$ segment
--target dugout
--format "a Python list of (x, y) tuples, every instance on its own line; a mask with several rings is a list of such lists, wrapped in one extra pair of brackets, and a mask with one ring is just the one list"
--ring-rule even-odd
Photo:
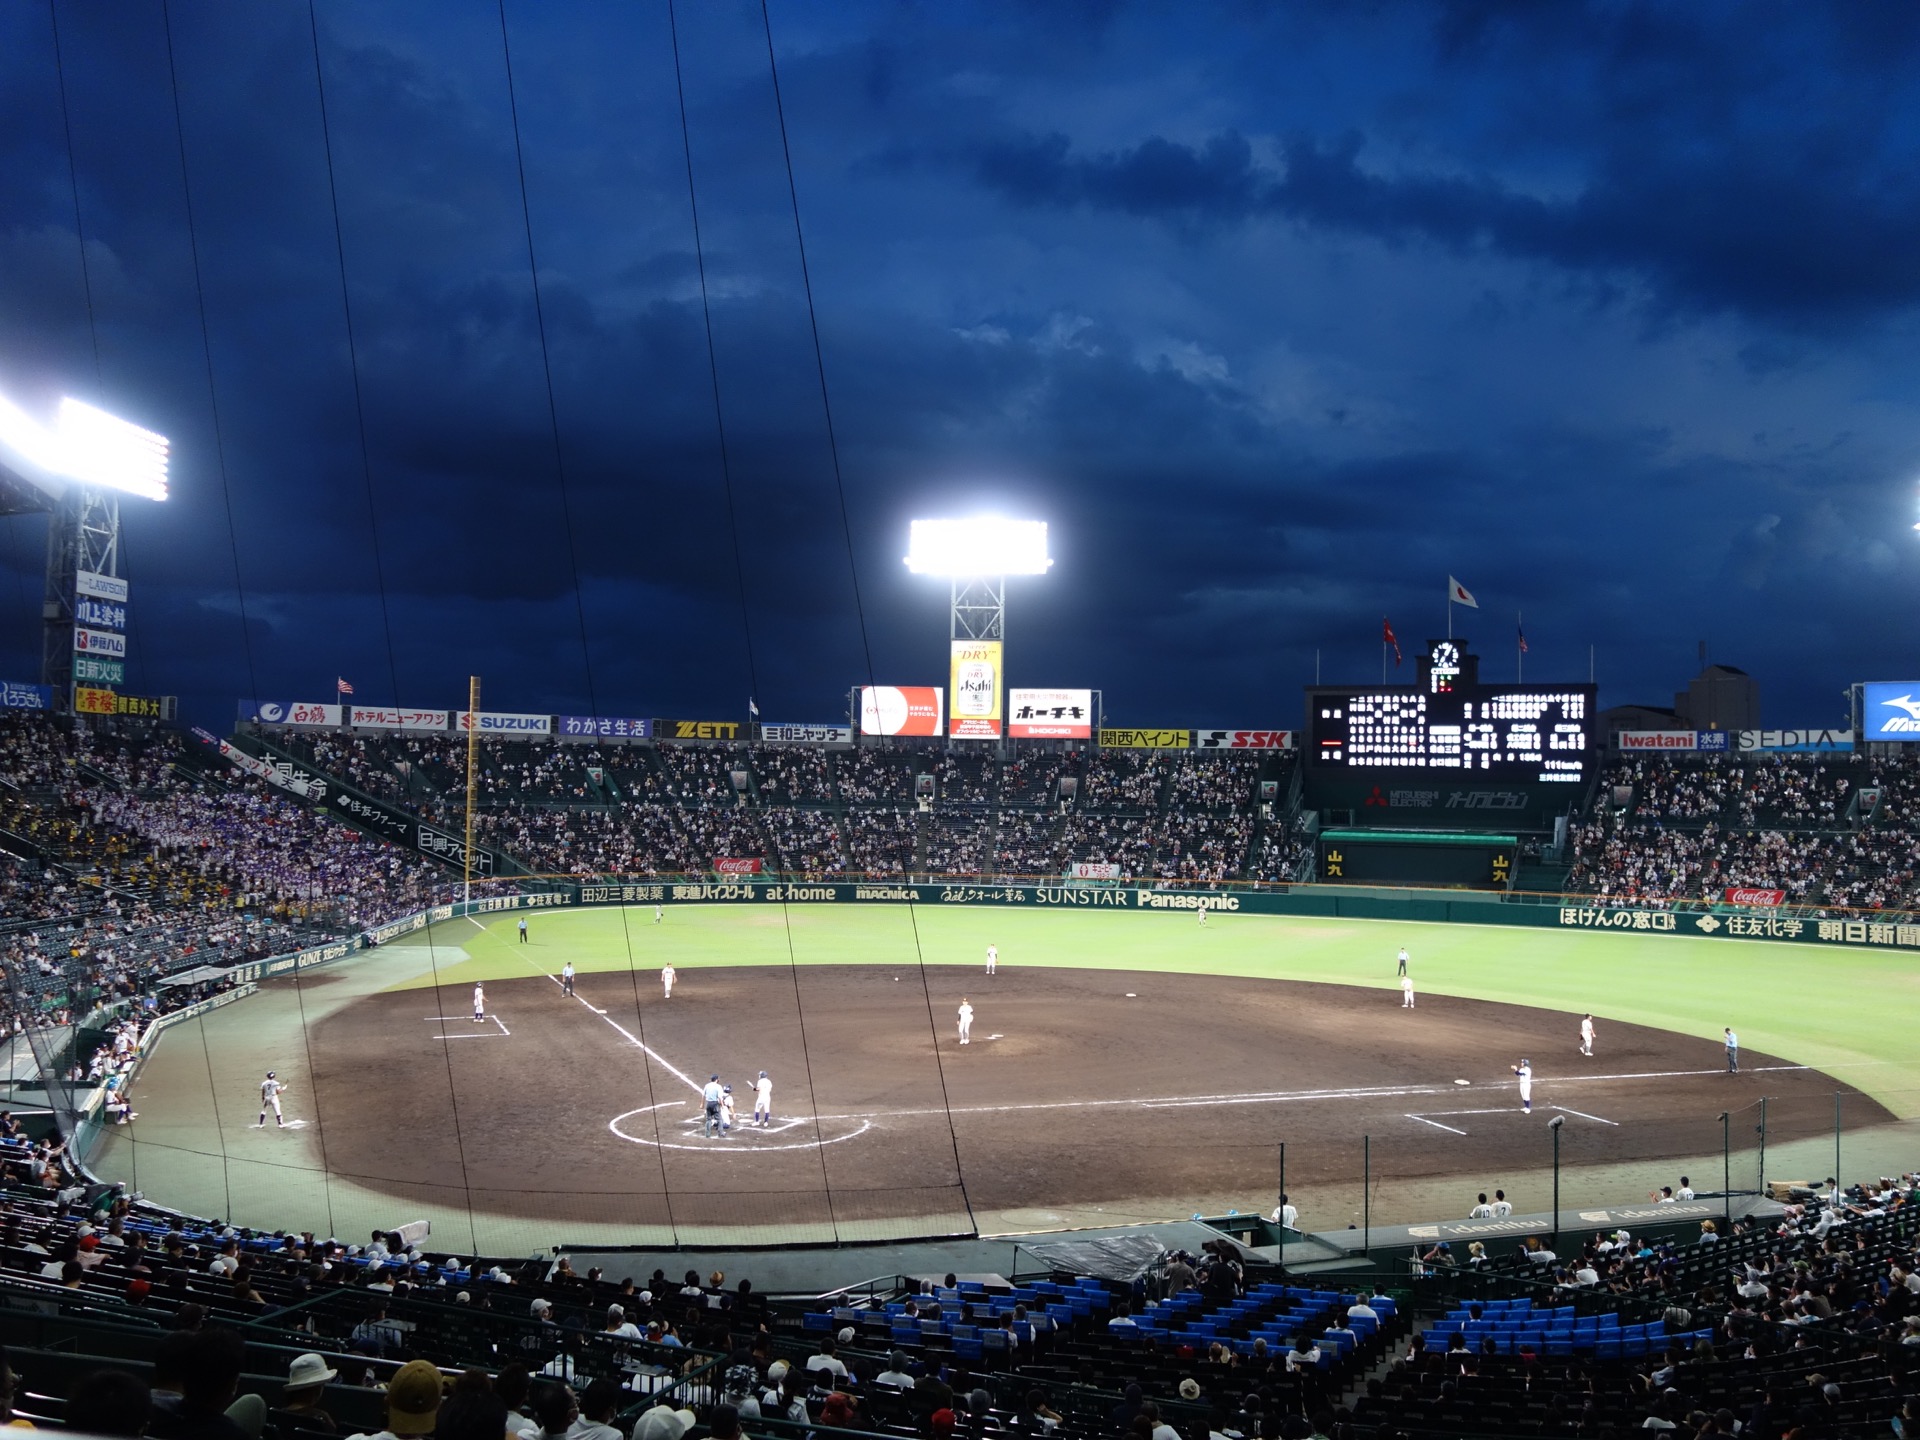
[(1316, 875), (1321, 882), (1471, 887), (1503, 890), (1511, 888), (1518, 844), (1516, 836), (1441, 832), (1362, 830), (1327, 830), (1318, 837)]

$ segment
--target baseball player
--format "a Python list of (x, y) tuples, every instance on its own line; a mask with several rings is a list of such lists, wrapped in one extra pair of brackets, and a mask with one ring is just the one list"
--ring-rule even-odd
[(473, 988), (472, 1002), (473, 1006), (473, 1018), (475, 1022), (482, 1022), (485, 1017), (485, 997), (483, 984), (477, 982)]
[(990, 943), (986, 950), (985, 974), (990, 975), (995, 975), (997, 967), (997, 946)]
[(1397, 960), (1398, 967), (1397, 974), (1403, 978), (1407, 975), (1409, 955), (1406, 949), (1403, 945), (1399, 950)]
[(519, 919), (518, 926), (519, 943), (524, 944), (529, 943), (528, 924), (527, 920), (523, 917)]
[(261, 1084), (261, 1107), (256, 1128), (264, 1128), (268, 1110), (272, 1110), (277, 1126), (284, 1125), (279, 1096), (288, 1087), (282, 1082), (278, 1081), (276, 1072), (269, 1070)]
[(1530, 1060), (1524, 1057), (1518, 1065), (1510, 1067), (1519, 1080), (1519, 1089), (1524, 1113), (1531, 1114), (1531, 1093), (1533, 1074)]
[(1504, 1190), (1496, 1189), (1495, 1196), (1492, 1206), (1493, 1218), (1502, 1219), (1510, 1217), (1513, 1212), (1513, 1206), (1505, 1197)]
[(663, 989), (663, 999), (670, 999), (676, 976), (675, 968), (669, 963), (662, 967), (661, 978)]
[(1724, 1031), (1725, 1048), (1728, 1073), (1737, 1073), (1739, 1068), (1739, 1050), (1738, 1037), (1728, 1026)]
[(1470, 1212), (1468, 1219), (1493, 1219), (1493, 1208), (1484, 1192), (1479, 1192), (1477, 1202)]
[(1207, 928), (1207, 909), (1203, 901), (1196, 907), (1199, 920), (1199, 924), (1200, 928)]
[(703, 1138), (712, 1138), (719, 1128), (725, 1091), (720, 1083), (718, 1075), (714, 1073), (703, 1090), (704, 1115), (703, 1120)]
[(720, 1126), (723, 1137), (729, 1135), (735, 1124), (736, 1110), (732, 1087), (728, 1085), (723, 1086), (720, 1113)]
[(770, 1124), (772, 1083), (766, 1071), (762, 1069), (759, 1073), (755, 1086), (755, 1101), (753, 1113), (753, 1122), (764, 1129)]
[(1401, 987), (1403, 991), (1403, 1008), (1415, 1008), (1415, 1001), (1414, 986), (1410, 976), (1403, 974), (1400, 979)]
[(657, 904), (654, 907), (654, 923), (657, 924), (661, 923), (663, 915), (662, 907)]
[(575, 969), (573, 962), (569, 960), (563, 964), (561, 975), (563, 994), (569, 996), (574, 995)]
[(958, 1026), (959, 1044), (966, 1045), (970, 1043), (970, 1030), (974, 1015), (974, 1010), (968, 999), (964, 997), (958, 1009)]
[(1590, 1013), (1585, 1015), (1580, 1025), (1581, 1045), (1581, 1052), (1583, 1056), (1592, 1056), (1593, 1052), (1594, 1032), (1594, 1022), (1593, 1017)]

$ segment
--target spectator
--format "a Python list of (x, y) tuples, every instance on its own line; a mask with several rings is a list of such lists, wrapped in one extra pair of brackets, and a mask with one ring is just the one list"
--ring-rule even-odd
[(280, 1403), (272, 1412), (276, 1424), (294, 1425), (302, 1429), (338, 1433), (337, 1423), (321, 1405), (328, 1383), (338, 1378), (338, 1371), (328, 1366), (325, 1359), (316, 1352), (297, 1356), (290, 1364)]
[(385, 1396), (386, 1427), (381, 1431), (371, 1433), (365, 1440), (398, 1440), (432, 1434), (436, 1428), (444, 1390), (444, 1379), (437, 1367), (426, 1361), (414, 1359), (401, 1367), (388, 1383)]
[(136, 1376), (114, 1368), (92, 1371), (77, 1383), (68, 1397), (63, 1419), (67, 1429), (88, 1434), (116, 1436), (138, 1436), (145, 1433), (152, 1408), (149, 1387)]

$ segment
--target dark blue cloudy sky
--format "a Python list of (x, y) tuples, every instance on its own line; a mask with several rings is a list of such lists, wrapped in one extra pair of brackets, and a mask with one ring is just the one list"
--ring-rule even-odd
[[(771, 22), (840, 462), (836, 484), (758, 4), (684, 3), (678, 30), (733, 504), (726, 503), (665, 3), (506, 5), (567, 503), (548, 420), (498, 14), (490, 4), (322, 0), (317, 13), (342, 246), (337, 250), (311, 38), (303, 4), (176, 3), (179, 134), (161, 8), (148, 0), (55, 0), (100, 362), (89, 330), (49, 6), (0, 7), (0, 390), (32, 398), (77, 392), (174, 438), (176, 499), (125, 507), (136, 616), (133, 689), (182, 694), (197, 719), (225, 719), (241, 694), (321, 699), (342, 673), (370, 700), (452, 705), (477, 670), (495, 708), (738, 717), (751, 688), (769, 719), (837, 719), (853, 682), (942, 681), (945, 594), (900, 565), (908, 517), (993, 506), (1053, 522), (1056, 570), (1013, 588), (1009, 662), (1014, 683), (1100, 686), (1118, 723), (1294, 724), (1319, 650), (1328, 680), (1377, 676), (1382, 614), (1410, 641), (1442, 630), (1449, 572), (1483, 602), (1459, 621), (1506, 679), (1524, 609), (1531, 679), (1583, 679), (1593, 645), (1605, 702), (1665, 700), (1694, 668), (1696, 642), (1759, 675), (1769, 724), (1836, 724), (1846, 682), (1915, 674), (1920, 446), (1920, 9), (1906, 4), (1377, 3), (1351, 6), (771, 3)], [(43, 521), (0, 520), (0, 675), (33, 678)], [(203, 278), (218, 431), (201, 339), (193, 238)], [(342, 303), (342, 249), (359, 369), (358, 411)]]

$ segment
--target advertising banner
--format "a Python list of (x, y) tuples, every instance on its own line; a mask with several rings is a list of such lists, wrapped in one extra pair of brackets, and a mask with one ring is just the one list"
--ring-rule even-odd
[(365, 729), (440, 732), (447, 730), (450, 714), (448, 710), (419, 710), (353, 706), (348, 719), (354, 728)]
[(1796, 730), (1743, 730), (1736, 733), (1738, 749), (1742, 752), (1777, 752), (1810, 753), (1849, 752), (1854, 748), (1854, 736), (1852, 730), (1814, 729)]
[(554, 716), (503, 712), (463, 712), (455, 712), (454, 727), (463, 733), (476, 730), (483, 734), (511, 737), (547, 736), (552, 733)]
[(1672, 730), (1650, 731), (1622, 730), (1615, 734), (1616, 746), (1622, 751), (1638, 750), (1695, 751), (1699, 749), (1698, 732), (1691, 730)]
[(1013, 689), (1008, 692), (1007, 714), (1009, 735), (1018, 738), (1091, 738), (1093, 722), (1091, 690), (1037, 689)]
[(205, 743), (216, 748), (223, 757), (236, 768), (263, 781), (294, 792), (306, 799), (325, 799), (326, 789), (324, 783), (313, 782), (290, 765), (275, 766), (198, 727), (191, 732)]
[(1068, 865), (1065, 876), (1070, 879), (1087, 880), (1116, 880), (1120, 878), (1121, 868), (1119, 864), (1110, 862), (1075, 862)]
[(557, 716), (555, 734), (562, 738), (625, 739), (650, 738), (653, 732), (651, 719), (640, 718), (578, 716)]
[(114, 692), (107, 689), (76, 685), (74, 689), (74, 710), (79, 714), (111, 715), (115, 713)]
[(9, 681), (0, 681), (0, 708), (36, 710), (51, 710), (53, 706), (52, 688), (48, 686)]
[(1104, 748), (1139, 749), (1191, 749), (1193, 732), (1182, 729), (1109, 728), (1099, 731), (1099, 745)]
[(127, 651), (127, 640), (124, 635), (76, 626), (74, 630), (74, 651), (78, 654), (98, 655), (113, 658), (125, 658)]
[(345, 711), (342, 705), (311, 702), (266, 701), (262, 702), (242, 702), (241, 719), (264, 724), (338, 728), (341, 724)]
[(951, 643), (950, 671), (951, 705), (948, 734), (953, 738), (998, 739), (1002, 733), (1002, 644), (998, 641), (956, 640)]
[(1861, 709), (1862, 739), (1869, 741), (1920, 741), (1920, 682), (1869, 682), (1864, 685)]
[(76, 571), (76, 595), (123, 604), (129, 599), (130, 589), (128, 582), (120, 578), (103, 576), (93, 572)]
[(717, 742), (734, 742), (741, 738), (742, 723), (734, 721), (711, 721), (655, 718), (652, 722), (653, 737), (657, 740), (671, 740)]
[(940, 687), (888, 687), (874, 686), (859, 688), (860, 731), (868, 735), (922, 737), (935, 737), (943, 734), (944, 694)]
[(1785, 904), (1786, 894), (1785, 890), (1754, 887), (1729, 887), (1724, 890), (1725, 904), (1770, 908)]
[(73, 677), (75, 681), (104, 686), (116, 686), (125, 682), (125, 661), (77, 655), (73, 658)]
[(763, 742), (779, 744), (850, 744), (853, 737), (852, 727), (846, 725), (780, 723), (767, 723), (760, 726), (759, 737)]
[(415, 846), (421, 853), (438, 859), (453, 867), (465, 870), (470, 869), (472, 874), (491, 876), (494, 871), (494, 857), (491, 851), (479, 846), (473, 848), (470, 868), (467, 864), (467, 848), (462, 837), (422, 822), (416, 825)]
[(761, 873), (763, 863), (760, 857), (713, 857), (712, 868), (716, 873), (728, 875), (748, 875)]
[(1294, 732), (1287, 730), (1263, 729), (1203, 729), (1195, 732), (1195, 748), (1213, 750), (1225, 749), (1290, 750), (1296, 747)]
[(115, 693), (113, 713), (117, 715), (169, 720), (174, 718), (177, 704), (176, 697), (148, 697)]
[(86, 597), (76, 600), (74, 617), (77, 624), (98, 629), (124, 633), (127, 627), (127, 607), (121, 603)]

